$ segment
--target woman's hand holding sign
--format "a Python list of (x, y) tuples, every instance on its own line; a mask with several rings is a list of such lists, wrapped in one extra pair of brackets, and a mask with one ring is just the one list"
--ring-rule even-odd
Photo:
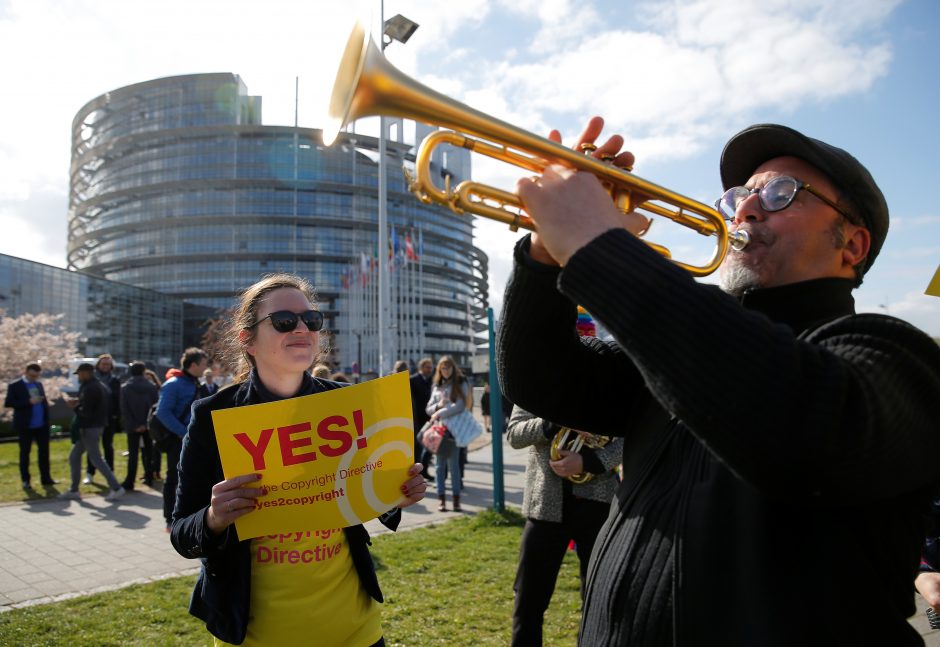
[(257, 474), (246, 474), (222, 481), (213, 486), (210, 504), (206, 514), (206, 524), (214, 534), (220, 534), (234, 521), (256, 508), (256, 499), (265, 494), (265, 489), (259, 488), (243, 487), (248, 484), (260, 480), (261, 476)]
[(405, 508), (416, 503), (424, 498), (427, 485), (425, 479), (420, 475), (422, 471), (423, 467), (421, 463), (415, 463), (408, 471), (409, 479), (401, 487), (401, 491), (406, 498), (396, 507), (401, 508)]
[[(250, 483), (260, 480), (261, 476), (257, 474), (246, 474), (222, 481), (213, 486), (211, 500), (206, 515), (206, 525), (215, 534), (220, 534), (237, 519), (257, 508), (256, 500), (266, 494), (266, 489), (260, 488), (244, 487)], [(421, 474), (422, 468), (421, 463), (415, 463), (408, 470), (409, 479), (402, 484), (400, 489), (405, 499), (398, 504), (397, 508), (406, 508), (424, 499), (427, 485)]]

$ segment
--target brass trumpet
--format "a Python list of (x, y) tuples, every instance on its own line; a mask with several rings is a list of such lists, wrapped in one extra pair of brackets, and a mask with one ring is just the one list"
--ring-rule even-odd
[[(555, 435), (551, 444), (550, 455), (552, 460), (558, 460), (562, 458), (558, 450), (562, 449), (577, 453), (584, 447), (595, 449), (604, 447), (611, 441), (611, 437), (607, 436), (577, 431), (563, 426)], [(565, 478), (576, 484), (584, 484), (595, 478), (591, 472), (582, 472)]]
[[(349, 38), (341, 60), (330, 101), (327, 123), (323, 130), (324, 145), (330, 145), (346, 123), (362, 117), (384, 115), (411, 119), (453, 130), (436, 132), (426, 138), (417, 152), (414, 177), (409, 177), (409, 188), (423, 202), (439, 202), (459, 214), (467, 212), (509, 224), (513, 231), (520, 228), (535, 230), (534, 222), (525, 213), (516, 194), (467, 180), (452, 189), (447, 178), (443, 190), (431, 181), (430, 160), (435, 146), (445, 143), (485, 155), (539, 174), (550, 164), (559, 164), (592, 173), (605, 185), (619, 209), (663, 217), (706, 236), (715, 236), (717, 241), (712, 258), (701, 266), (672, 261), (696, 276), (705, 276), (716, 270), (731, 246), (742, 250), (749, 242), (746, 232), (729, 233), (723, 218), (715, 209), (636, 176), (629, 172), (528, 132), (478, 111), (438, 93), (403, 74), (388, 62), (361, 24), (356, 24)], [(669, 250), (659, 245), (648, 243), (661, 254), (671, 259)], [(637, 204), (634, 196), (643, 196), (643, 201)]]

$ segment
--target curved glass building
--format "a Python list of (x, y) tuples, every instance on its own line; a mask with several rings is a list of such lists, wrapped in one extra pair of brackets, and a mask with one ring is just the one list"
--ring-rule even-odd
[[(475, 349), (474, 329), (487, 307), (487, 256), (473, 245), (473, 222), (438, 206), (422, 204), (408, 192), (400, 170), (403, 161), (413, 160), (410, 146), (388, 141), (388, 212), (390, 250), (381, 254), (377, 248), (378, 139), (346, 132), (331, 148), (323, 147), (318, 129), (261, 125), (261, 98), (250, 96), (238, 75), (222, 73), (170, 77), (127, 86), (99, 96), (80, 109), (73, 122), (68, 235), (68, 267), (181, 298), (188, 304), (184, 329), (187, 343), (197, 343), (206, 320), (233, 305), (233, 295), (267, 273), (285, 271), (303, 275), (315, 284), (331, 337), (334, 364), (346, 370), (377, 370), (375, 274), (380, 258), (391, 265), (393, 359), (452, 354), (460, 365), (468, 366)], [(434, 169), (460, 180), (470, 167), (464, 158), (452, 168)]]

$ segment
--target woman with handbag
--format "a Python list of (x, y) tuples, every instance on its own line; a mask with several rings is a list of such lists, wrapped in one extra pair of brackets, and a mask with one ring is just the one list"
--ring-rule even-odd
[(460, 497), (462, 486), (461, 472), (459, 465), (459, 448), (468, 446), (470, 440), (481, 432), (478, 424), (473, 420), (470, 406), (472, 395), (471, 386), (459, 368), (450, 356), (443, 356), (438, 362), (433, 381), (433, 389), (426, 411), (430, 417), (429, 426), (444, 424), (454, 438), (456, 447), (444, 457), (440, 451), (437, 455), (437, 466), (435, 480), (439, 502), (438, 511), (446, 511), (446, 480), (449, 472), (451, 477), (454, 511), (461, 512)]
[[(290, 274), (275, 274), (264, 278), (243, 292), (232, 321), (228, 341), (232, 353), (237, 353), (241, 366), (234, 384), (195, 404), (179, 465), (179, 481), (170, 537), (176, 550), (186, 558), (200, 558), (203, 565), (190, 602), (190, 613), (204, 620), (217, 645), (276, 645), (317, 643), (324, 646), (381, 647), (384, 643), (379, 604), (383, 598), (368, 549), (369, 535), (363, 526), (241, 538), (232, 522), (253, 511), (262, 492), (255, 473), (224, 478), (211, 412), (218, 410), (292, 398), (339, 388), (347, 385), (311, 376), (307, 371), (319, 354), (323, 315), (312, 305), (318, 302), (306, 280)], [(406, 499), (378, 519), (390, 529), (397, 528), (402, 508), (423, 499), (426, 486), (419, 463), (413, 465), (400, 489)], [(309, 556), (298, 560), (271, 560), (274, 553)]]

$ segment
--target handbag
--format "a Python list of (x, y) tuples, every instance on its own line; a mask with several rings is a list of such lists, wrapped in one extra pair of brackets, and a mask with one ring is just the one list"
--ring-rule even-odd
[(465, 409), (459, 413), (445, 419), (447, 428), (451, 431), (455, 439), (457, 447), (467, 447), (471, 441), (483, 433), (482, 427), (470, 411)]
[(444, 459), (455, 449), (456, 443), (452, 434), (446, 425), (438, 423), (433, 425), (429, 422), (422, 431), (420, 441), (422, 445), (430, 452)]

